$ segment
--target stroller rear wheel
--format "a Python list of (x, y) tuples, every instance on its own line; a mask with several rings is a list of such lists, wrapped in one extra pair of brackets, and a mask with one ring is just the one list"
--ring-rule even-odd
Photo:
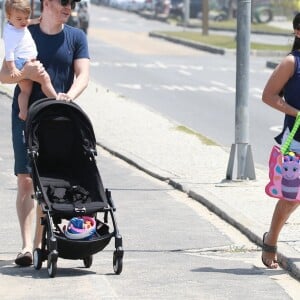
[(92, 264), (93, 260), (93, 256), (91, 255), (87, 257), (86, 257), (83, 259), (84, 265), (86, 268), (90, 268)]
[(40, 248), (36, 248), (35, 250), (34, 248), (33, 255), (33, 264), (35, 269), (37, 270), (41, 269), (43, 260), (42, 254), (42, 250)]

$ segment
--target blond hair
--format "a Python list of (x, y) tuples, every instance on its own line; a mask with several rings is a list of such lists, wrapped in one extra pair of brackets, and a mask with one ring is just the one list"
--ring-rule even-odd
[(31, 6), (29, 1), (27, 0), (6, 0), (5, 5), (5, 12), (7, 17), (10, 15), (13, 10), (19, 11), (29, 15), (31, 14)]

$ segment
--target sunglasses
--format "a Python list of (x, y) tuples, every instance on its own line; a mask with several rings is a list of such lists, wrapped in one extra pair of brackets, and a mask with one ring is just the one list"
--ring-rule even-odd
[(69, 0), (60, 0), (60, 4), (63, 6), (67, 6), (69, 3), (71, 5), (71, 9), (74, 9), (76, 5), (76, 2), (72, 0), (71, 1)]

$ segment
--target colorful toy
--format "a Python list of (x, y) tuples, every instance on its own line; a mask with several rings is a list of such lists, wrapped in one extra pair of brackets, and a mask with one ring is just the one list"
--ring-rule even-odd
[(64, 231), (66, 237), (72, 239), (88, 239), (92, 237), (95, 234), (96, 230), (96, 222), (94, 218), (87, 216), (84, 216), (80, 217), (74, 217), (69, 221), (68, 225), (65, 229), (65, 233)]

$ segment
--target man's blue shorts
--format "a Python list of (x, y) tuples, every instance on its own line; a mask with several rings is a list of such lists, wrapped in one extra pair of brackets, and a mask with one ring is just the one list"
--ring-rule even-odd
[(25, 129), (25, 121), (22, 120), (18, 117), (19, 111), (13, 108), (12, 111), (12, 140), (15, 160), (14, 171), (15, 175), (22, 174), (29, 174), (31, 173), (31, 169), (29, 165), (29, 163), (25, 141), (24, 131)]

